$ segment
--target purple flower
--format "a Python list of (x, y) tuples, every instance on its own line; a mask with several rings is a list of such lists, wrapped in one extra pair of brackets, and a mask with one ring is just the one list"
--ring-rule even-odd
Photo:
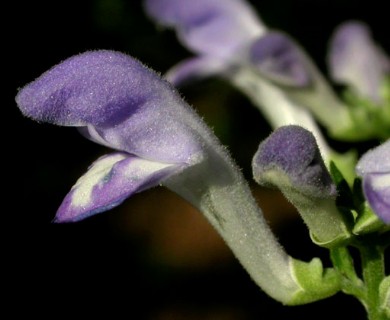
[[(288, 304), (300, 304), (310, 302), (330, 296), (339, 290), (338, 276), (331, 270), (324, 270), (318, 258), (307, 263), (291, 258), (280, 245), (267, 224), (240, 171), (209, 129), (183, 100), (172, 86), (136, 60), (122, 53), (101, 50), (84, 53), (70, 58), (59, 64), (19, 91), (16, 100), (19, 107), (25, 115), (35, 120), (61, 125), (78, 127), (82, 134), (93, 141), (117, 150), (96, 160), (89, 169), (77, 182), (64, 200), (56, 215), (56, 222), (76, 221), (116, 206), (135, 193), (160, 184), (168, 187), (190, 202), (202, 212), (223, 238), (255, 282), (266, 292), (279, 301)], [(316, 286), (311, 282), (316, 278)]]
[(370, 150), (363, 155), (356, 166), (356, 172), (363, 180), (363, 192), (368, 203), (376, 215), (387, 224), (390, 224), (390, 140), (389, 140), (375, 148)]
[(275, 187), (281, 190), (287, 199), (295, 206), (310, 230), (313, 241), (322, 246), (332, 246), (341, 242), (350, 236), (344, 221), (336, 206), (335, 201), (337, 193), (336, 188), (323, 161), (313, 134), (308, 130), (296, 125), (279, 127), (266, 139), (262, 141), (253, 159), (252, 164), (254, 179), (261, 185)]
[(376, 102), (381, 102), (380, 90), (386, 75), (390, 74), (390, 62), (389, 58), (385, 53), (373, 40), (368, 26), (360, 22), (354, 21), (349, 21), (339, 26), (336, 30), (331, 40), (330, 45), (328, 60), (330, 75), (335, 82), (346, 85), (355, 90), (358, 94), (371, 99)]
[[(225, 150), (206, 126), (188, 105), (182, 101), (176, 90), (166, 81), (134, 59), (124, 54), (110, 51), (93, 51), (72, 57), (59, 64), (25, 87), (18, 93), (16, 100), (21, 111), (32, 119), (62, 125), (78, 127), (82, 134), (94, 141), (117, 150), (96, 160), (89, 169), (77, 182), (65, 198), (57, 213), (55, 221), (60, 222), (76, 221), (117, 206), (132, 194), (157, 185), (163, 184), (180, 195), (202, 211), (230, 247), (255, 281), (267, 292), (280, 301), (294, 303), (314, 299), (310, 291), (308, 297), (299, 277), (302, 264), (287, 255), (274, 237), (242, 176)], [(337, 283), (332, 285), (330, 292), (338, 288)], [(328, 288), (324, 295), (330, 295)], [(314, 273), (319, 268), (316, 263)]]
[(255, 38), (263, 32), (263, 26), (254, 13), (251, 7), (245, 1), (239, 0), (200, 0), (196, 1), (188, 0), (145, 0), (146, 10), (151, 17), (163, 25), (175, 28), (179, 38), (182, 43), (195, 52), (206, 55), (225, 57), (230, 55), (244, 45), (249, 43)]
[(178, 37), (184, 46), (198, 54), (196, 58), (191, 58), (181, 63), (171, 70), (167, 76), (170, 81), (175, 84), (181, 83), (191, 78), (203, 77), (226, 70), (233, 61), (242, 58), (238, 58), (250, 45), (256, 39), (263, 34), (265, 28), (249, 4), (242, 0), (200, 0), (196, 1), (188, 0), (145, 0), (145, 7), (148, 14), (160, 24), (175, 29)]
[(75, 221), (109, 209), (119, 204), (132, 194), (157, 185), (169, 177), (201, 161), (204, 157), (204, 139), (208, 139), (208, 131), (204, 125), (169, 83), (161, 80), (156, 74), (131, 57), (117, 52), (101, 50), (88, 52), (67, 59), (42, 75), (19, 91), (16, 100), (21, 111), (27, 116), (35, 120), (66, 126), (77, 126), (82, 134), (93, 141), (109, 147), (118, 151), (102, 157), (93, 163), (86, 174), (80, 178), (65, 199), (57, 213), (56, 221)]

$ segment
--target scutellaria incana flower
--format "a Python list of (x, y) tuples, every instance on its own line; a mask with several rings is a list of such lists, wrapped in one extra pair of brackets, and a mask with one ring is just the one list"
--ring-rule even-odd
[(358, 94), (364, 97), (371, 99), (376, 102), (381, 102), (381, 89), (384, 83), (385, 77), (390, 75), (390, 59), (382, 49), (374, 42), (369, 28), (366, 24), (356, 21), (349, 21), (340, 25), (336, 30), (330, 42), (328, 61), (330, 75), (334, 82), (349, 86)]
[(267, 225), (241, 173), (218, 140), (172, 86), (132, 57), (118, 52), (100, 50), (85, 53), (71, 57), (54, 67), (20, 90), (16, 98), (18, 106), (25, 115), (35, 120), (61, 125), (78, 127), (82, 134), (93, 141), (118, 151), (99, 158), (79, 180), (66, 197), (57, 214), (57, 222), (75, 221), (112, 208), (133, 194), (162, 183), (189, 201), (201, 211), (220, 234), (256, 283), (273, 298), (286, 304), (301, 304), (325, 298), (337, 292), (340, 286), (337, 275), (332, 269), (323, 269), (320, 259), (314, 259), (309, 263), (302, 262), (287, 255)]
[(325, 245), (333, 244), (348, 237), (349, 235), (341, 215), (335, 206), (336, 188), (324, 163), (314, 136), (311, 132), (299, 126), (292, 125), (278, 128), (266, 139), (261, 142), (252, 162), (254, 179), (261, 185), (276, 187), (281, 190), (287, 199), (291, 201), (298, 210), (309, 228), (314, 239), (318, 244)]
[(372, 209), (377, 216), (387, 224), (390, 224), (390, 139), (382, 144), (375, 148), (370, 150), (363, 155), (356, 166), (356, 171), (359, 176), (362, 177), (363, 183), (363, 191), (366, 199)]
[(111, 208), (119, 204), (131, 194), (156, 185), (169, 176), (200, 161), (204, 156), (201, 139), (202, 123), (196, 121), (193, 110), (187, 106), (168, 83), (160, 80), (155, 73), (136, 61), (121, 53), (101, 50), (89, 52), (69, 58), (23, 88), (18, 94), (16, 100), (22, 112), (35, 120), (61, 125), (78, 127), (82, 134), (93, 141), (112, 148), (118, 151), (98, 159), (72, 189), (59, 209), (56, 217), (57, 221), (74, 221)]
[(177, 65), (167, 75), (168, 80), (176, 85), (193, 78), (202, 77), (225, 71), (243, 52), (254, 40), (264, 33), (265, 28), (249, 4), (241, 0), (201, 0), (197, 1), (187, 0), (145, 0), (145, 9), (150, 16), (161, 25), (174, 28), (181, 43), (198, 55)]

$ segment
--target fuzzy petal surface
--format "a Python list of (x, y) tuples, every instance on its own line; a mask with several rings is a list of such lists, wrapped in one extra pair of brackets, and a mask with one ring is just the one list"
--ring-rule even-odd
[[(261, 142), (260, 146), (253, 159), (252, 166), (255, 180), (261, 184), (266, 184), (285, 183), (305, 194), (320, 198), (335, 195), (335, 187), (323, 161), (317, 144), (314, 135), (308, 130), (296, 125), (288, 125), (276, 129), (268, 138)], [(268, 181), (271, 177), (272, 181)]]
[(20, 90), (16, 98), (17, 103), (23, 114), (35, 120), (47, 122), (59, 125), (79, 127), (81, 132), (95, 141), (113, 149), (127, 152), (149, 160), (173, 163), (191, 162), (202, 153), (201, 136), (207, 130), (196, 114), (181, 98), (179, 93), (166, 81), (162, 80), (158, 74), (144, 66), (137, 60), (123, 53), (105, 50), (86, 52), (69, 58), (54, 67)]

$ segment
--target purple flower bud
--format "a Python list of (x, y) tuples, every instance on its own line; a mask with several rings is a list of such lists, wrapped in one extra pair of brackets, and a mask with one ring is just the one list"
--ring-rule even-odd
[(254, 178), (261, 185), (276, 187), (281, 190), (285, 197), (295, 206), (308, 227), (313, 241), (319, 245), (330, 247), (337, 245), (349, 238), (350, 234), (343, 218), (336, 206), (336, 188), (323, 162), (315, 138), (311, 132), (299, 126), (291, 125), (278, 128), (266, 139), (261, 143), (252, 163)]
[(386, 75), (390, 73), (390, 62), (389, 58), (385, 53), (373, 40), (368, 26), (360, 22), (354, 21), (350, 21), (343, 24), (337, 28), (331, 40), (330, 45), (328, 60), (330, 75), (335, 82), (352, 87), (359, 94), (371, 99), (376, 102), (381, 102), (380, 90)]
[(287, 36), (279, 32), (272, 32), (272, 30), (252, 44), (250, 55), (251, 53), (251, 60), (262, 74), (272, 80), (283, 85), (296, 86), (307, 86), (310, 82), (310, 76), (305, 63), (305, 57), (295, 42)]
[(255, 179), (258, 183), (267, 185), (271, 184), (274, 185), (283, 184), (287, 178), (287, 184), (301, 193), (318, 198), (325, 198), (335, 195), (335, 187), (323, 161), (314, 136), (311, 132), (299, 126), (293, 125), (279, 127), (266, 139), (260, 145), (253, 159), (252, 165)]
[(390, 140), (389, 140), (375, 148), (370, 150), (361, 157), (356, 167), (356, 172), (363, 180), (363, 191), (366, 199), (376, 215), (387, 224), (390, 224)]
[(209, 131), (171, 85), (141, 63), (127, 55), (117, 52), (101, 50), (88, 52), (71, 57), (43, 74), (37, 79), (20, 90), (16, 98), (18, 106), (25, 115), (35, 120), (61, 125), (79, 127), (80, 132), (91, 140), (122, 152), (109, 155), (96, 161), (89, 170), (74, 186), (57, 213), (57, 221), (73, 221), (108, 209), (117, 205), (133, 193), (158, 184), (165, 178), (201, 161), (204, 156), (204, 139), (209, 139)]

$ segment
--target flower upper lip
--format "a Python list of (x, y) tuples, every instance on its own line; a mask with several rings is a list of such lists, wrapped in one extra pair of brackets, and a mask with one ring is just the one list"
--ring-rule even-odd
[(16, 98), (17, 103), (22, 112), (33, 119), (67, 126), (86, 127), (80, 131), (94, 141), (112, 148), (149, 159), (171, 163), (186, 163), (194, 155), (202, 153), (202, 131), (207, 131), (204, 125), (198, 123), (190, 108), (168, 82), (162, 80), (153, 72), (125, 54), (106, 50), (88, 52), (69, 58), (45, 73), (40, 77), (20, 90)]

